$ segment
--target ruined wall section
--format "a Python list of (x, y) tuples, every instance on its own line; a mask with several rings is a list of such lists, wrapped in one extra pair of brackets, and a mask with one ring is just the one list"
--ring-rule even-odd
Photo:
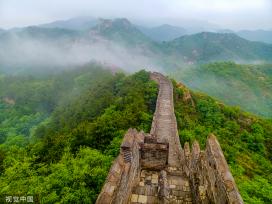
[(205, 151), (200, 150), (198, 142), (194, 142), (192, 149), (191, 158), (191, 162), (188, 163), (190, 182), (193, 194), (194, 202), (202, 204), (215, 203), (222, 203), (239, 204), (244, 203), (240, 195), (237, 187), (228, 166), (219, 143), (216, 138), (212, 133), (208, 138)]
[(167, 143), (163, 143), (157, 142), (156, 138), (151, 136), (146, 136), (145, 139), (144, 143), (141, 144), (140, 154), (141, 154), (140, 158), (141, 158), (140, 164), (142, 169), (147, 169), (160, 170), (165, 168), (166, 165), (167, 167), (168, 161), (168, 156), (169, 144)]
[(114, 162), (109, 172), (108, 176), (102, 189), (97, 199), (96, 204), (109, 204), (114, 203), (123, 204), (128, 203), (132, 190), (132, 188), (135, 182), (138, 182), (140, 171), (140, 144), (144, 142), (144, 138), (145, 136), (143, 132), (138, 132), (134, 129), (129, 129), (124, 138), (121, 146), (120, 153), (117, 158)]
[[(236, 185), (233, 177), (228, 167), (228, 165), (223, 154), (223, 152), (218, 141), (215, 136), (212, 134), (208, 138), (205, 152), (206, 154), (208, 166), (208, 173), (210, 174), (210, 178), (214, 173), (215, 177), (215, 181), (214, 186), (212, 182), (211, 185), (215, 187), (212, 190), (213, 194), (215, 198), (215, 203), (218, 203), (223, 199), (228, 201), (228, 203), (243, 203), (243, 201), (239, 193), (238, 189)], [(221, 195), (224, 194), (225, 198)]]

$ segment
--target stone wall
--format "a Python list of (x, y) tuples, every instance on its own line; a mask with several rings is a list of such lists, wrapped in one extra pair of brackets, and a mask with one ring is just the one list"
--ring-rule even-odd
[(129, 129), (124, 138), (121, 146), (120, 153), (116, 160), (114, 162), (109, 172), (108, 176), (102, 189), (97, 199), (96, 204), (109, 204), (113, 203), (124, 204), (128, 203), (134, 183), (138, 180), (140, 172), (140, 154), (139, 147), (140, 149), (140, 144), (144, 142), (144, 137), (145, 137), (143, 132), (138, 132), (134, 129)]
[(150, 79), (154, 81), (158, 84), (159, 88), (159, 92), (157, 97), (156, 106), (155, 112), (154, 112), (153, 117), (150, 133), (152, 137), (153, 135), (154, 137), (156, 128), (158, 113), (158, 109), (160, 102), (159, 98), (160, 92), (160, 80), (161, 74), (156, 72), (154, 72), (150, 74)]
[(243, 203), (243, 201), (236, 186), (235, 182), (229, 169), (221, 148), (219, 143), (216, 138), (212, 133), (208, 138), (205, 151), (200, 151), (199, 144), (195, 141), (192, 148), (191, 158), (191, 162), (188, 163), (189, 174), (191, 187), (192, 189), (194, 202), (204, 204), (213, 203), (217, 204), (218, 203), (226, 204), (224, 203), (237, 204)]
[(141, 146), (140, 152), (141, 156), (140, 158), (141, 160), (140, 162), (142, 170), (143, 169), (147, 169), (160, 170), (164, 168), (168, 163), (168, 152), (169, 148), (168, 143), (161, 143), (157, 142), (156, 138), (151, 136), (147, 136), (146, 138), (145, 136), (145, 141)]
[[(211, 134), (206, 143), (206, 149), (202, 152), (197, 141), (194, 142), (191, 151), (189, 144), (185, 142), (184, 149), (181, 146), (178, 133), (173, 101), (173, 89), (171, 81), (159, 73), (151, 73), (150, 77), (158, 83), (159, 87), (159, 91), (156, 106), (156, 110), (154, 114), (150, 134), (146, 134), (142, 132), (138, 132), (134, 129), (129, 129), (122, 142), (119, 155), (112, 165), (105, 183), (96, 202), (98, 204), (121, 204), (158, 203), (167, 204), (165, 203), (208, 204), (242, 204), (243, 202), (227, 164), (220, 145), (215, 136)], [(185, 100), (192, 100), (187, 93)]]
[[(153, 118), (150, 134), (153, 136), (157, 137), (160, 142), (169, 143), (169, 152), (168, 157), (169, 155), (168, 161), (172, 165), (180, 166), (180, 162), (178, 161), (183, 162), (184, 157), (179, 137), (176, 119), (174, 111), (173, 91), (173, 86), (171, 80), (166, 77), (160, 73), (156, 72), (153, 72), (149, 74), (152, 81), (153, 80), (157, 82), (159, 87), (159, 91), (156, 104), (156, 109)], [(164, 103), (166, 98), (169, 99), (170, 105), (169, 113), (171, 122), (172, 123), (168, 124), (171, 128), (168, 133), (168, 137), (166, 141), (166, 139), (158, 138), (158, 136), (163, 135), (160, 133), (162, 126), (163, 125), (159, 126), (159, 121), (163, 116), (161, 112), (161, 104), (163, 104)], [(170, 91), (168, 92), (169, 96), (165, 98), (163, 91), (162, 92), (164, 86), (168, 86), (170, 87)]]

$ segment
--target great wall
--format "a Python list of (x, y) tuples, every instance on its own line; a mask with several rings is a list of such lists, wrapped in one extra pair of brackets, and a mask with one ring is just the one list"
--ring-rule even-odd
[(191, 150), (187, 142), (182, 149), (179, 139), (176, 118), (174, 113), (173, 96), (173, 89), (171, 81), (160, 73), (151, 73), (151, 79), (156, 81), (159, 86), (159, 91), (151, 129), (150, 133), (139, 132), (134, 129), (129, 129), (122, 142), (119, 155), (114, 162), (109, 172), (108, 176), (95, 204), (138, 204), (142, 203), (155, 204), (174, 204), (178, 203), (191, 204), (241, 204), (243, 202), (222, 151), (219, 143), (214, 135), (209, 135), (206, 144), (206, 149), (201, 151), (197, 141), (194, 142)]

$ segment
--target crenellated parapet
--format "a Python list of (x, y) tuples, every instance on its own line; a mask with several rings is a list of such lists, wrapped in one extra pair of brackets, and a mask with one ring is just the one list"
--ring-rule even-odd
[(108, 176), (96, 202), (98, 204), (105, 204), (118, 203), (123, 204), (128, 203), (132, 191), (132, 187), (139, 177), (140, 169), (140, 154), (139, 150), (140, 148), (140, 144), (144, 142), (144, 137), (145, 137), (143, 132), (139, 132), (134, 129), (129, 129), (125, 135), (121, 146), (119, 155), (113, 163), (108, 175)]
[(216, 137), (211, 133), (207, 140), (206, 145), (206, 149), (203, 151), (201, 151), (198, 143), (196, 140), (193, 144), (191, 156), (191, 160), (189, 163), (189, 175), (193, 196), (194, 202), (202, 204), (215, 203), (224, 203), (239, 204), (243, 203), (243, 201), (236, 186), (235, 182), (229, 169), (221, 148), (219, 143)]

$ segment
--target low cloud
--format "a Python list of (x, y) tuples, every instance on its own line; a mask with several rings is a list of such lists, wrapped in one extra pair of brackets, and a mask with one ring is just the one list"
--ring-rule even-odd
[(53, 41), (28, 37), (22, 37), (16, 34), (12, 34), (1, 46), (0, 55), (0, 62), (2, 66), (26, 68), (29, 67), (39, 69), (47, 66), (62, 67), (80, 66), (93, 61), (99, 62), (118, 67), (128, 72), (132, 72), (140, 69), (155, 70), (162, 70), (156, 61), (155, 56), (146, 56), (144, 48), (134, 47), (136, 48), (130, 48), (121, 45), (109, 40), (99, 37), (94, 40), (82, 39), (67, 39), (53, 40)]

